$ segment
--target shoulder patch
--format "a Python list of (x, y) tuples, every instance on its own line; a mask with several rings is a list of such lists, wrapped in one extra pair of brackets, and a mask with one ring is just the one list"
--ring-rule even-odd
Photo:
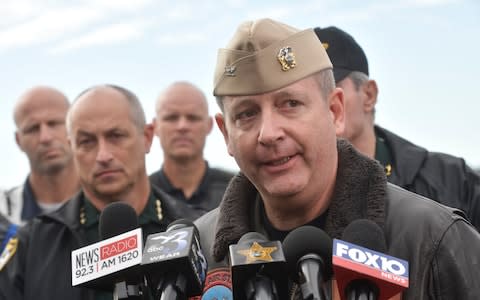
[(204, 291), (202, 297), (195, 297), (190, 299), (201, 300), (233, 300), (232, 288), (231, 275), (229, 268), (218, 268), (220, 269), (215, 269), (208, 272), (205, 282)]
[(10, 238), (3, 251), (0, 256), (0, 271), (3, 269), (8, 262), (14, 255), (16, 252), (18, 245), (18, 238)]

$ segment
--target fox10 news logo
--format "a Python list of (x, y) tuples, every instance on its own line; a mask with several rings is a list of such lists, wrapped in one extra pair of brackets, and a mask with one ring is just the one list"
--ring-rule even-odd
[(333, 248), (333, 257), (332, 261), (334, 266), (338, 266), (379, 279), (404, 287), (408, 287), (409, 278), (408, 267), (408, 262), (404, 260), (397, 258), (356, 245), (342, 241), (343, 240), (334, 239)]

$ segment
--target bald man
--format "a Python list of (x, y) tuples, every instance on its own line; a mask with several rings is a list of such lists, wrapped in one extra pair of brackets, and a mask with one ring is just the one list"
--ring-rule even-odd
[(66, 124), (74, 163), (80, 178), (81, 190), (64, 205), (54, 212), (39, 216), (19, 229), (16, 236), (3, 252), (0, 261), (0, 299), (47, 300), (88, 300), (113, 299), (112, 292), (76, 287), (72, 287), (72, 278), (71, 251), (99, 241), (99, 225), (100, 213), (109, 203), (121, 201), (130, 205), (137, 213), (139, 225), (142, 229), (144, 238), (150, 234), (165, 231), (168, 224), (184, 216), (179, 213), (187, 210), (182, 205), (160, 190), (150, 184), (145, 165), (145, 155), (149, 152), (153, 137), (153, 126), (146, 123), (143, 109), (137, 97), (130, 91), (122, 87), (113, 85), (102, 85), (89, 88), (80, 94), (73, 103), (66, 118)]
[(210, 167), (203, 154), (207, 136), (212, 131), (213, 119), (209, 115), (207, 99), (201, 90), (189, 82), (175, 82), (165, 89), (160, 95), (156, 103), (155, 134), (159, 139), (163, 154), (163, 165), (161, 169), (150, 176), (151, 183), (161, 188), (179, 201), (184, 202), (193, 211), (195, 217), (199, 217), (205, 213), (217, 207), (222, 198), (227, 185), (234, 174), (226, 171)]
[(79, 189), (79, 180), (73, 164), (71, 151), (68, 144), (65, 123), (65, 119), (69, 105), (69, 101), (63, 93), (51, 87), (43, 86), (37, 86), (26, 91), (18, 100), (14, 109), (14, 121), (16, 125), (15, 139), (18, 146), (26, 155), (29, 161), (30, 171), (24, 183), (5, 192), (0, 196), (6, 199), (0, 199), (0, 212), (6, 215), (13, 223), (22, 224), (39, 214), (56, 210), (68, 199), (72, 197)]

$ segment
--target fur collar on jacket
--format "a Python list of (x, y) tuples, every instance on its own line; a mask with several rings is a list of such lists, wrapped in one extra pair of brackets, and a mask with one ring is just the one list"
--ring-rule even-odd
[[(385, 217), (385, 203), (387, 179), (381, 165), (357, 152), (352, 145), (343, 139), (338, 139), (337, 144), (339, 159), (336, 183), (332, 201), (327, 212), (326, 223), (324, 230), (333, 238), (340, 238), (345, 227), (355, 219), (368, 219), (373, 221), (383, 228)], [(250, 206), (254, 204), (258, 192), (251, 182), (240, 172), (230, 183), (225, 193), (224, 198), (219, 208), (218, 222), (215, 233), (215, 241), (213, 247), (213, 256), (216, 261), (222, 260), (228, 252), (228, 246), (237, 242), (242, 235), (253, 230), (251, 217), (249, 213)]]

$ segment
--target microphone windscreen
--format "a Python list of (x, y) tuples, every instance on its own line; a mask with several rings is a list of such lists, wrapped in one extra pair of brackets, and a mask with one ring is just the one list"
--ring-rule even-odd
[(344, 230), (342, 236), (342, 240), (353, 244), (379, 252), (386, 253), (387, 249), (386, 242), (383, 230), (374, 222), (370, 220), (366, 219), (357, 219), (349, 224)]
[(169, 224), (167, 227), (166, 232), (170, 232), (174, 230), (180, 229), (188, 227), (193, 227), (195, 236), (196, 236), (199, 240), (200, 236), (198, 229), (193, 222), (187, 219), (177, 219)]
[(322, 258), (325, 270), (323, 270), (325, 279), (329, 279), (333, 272), (331, 259), (332, 255), (332, 239), (322, 230), (316, 227), (307, 225), (299, 227), (291, 231), (285, 238), (283, 242), (283, 249), (287, 264), (288, 269), (290, 274), (297, 274), (297, 263), (304, 255), (311, 254), (316, 254)]
[(138, 218), (134, 209), (128, 204), (121, 202), (113, 202), (104, 208), (100, 215), (99, 222), (99, 236), (101, 240), (107, 239), (111, 237), (119, 235), (126, 232), (130, 231), (139, 227), (138, 222)]

